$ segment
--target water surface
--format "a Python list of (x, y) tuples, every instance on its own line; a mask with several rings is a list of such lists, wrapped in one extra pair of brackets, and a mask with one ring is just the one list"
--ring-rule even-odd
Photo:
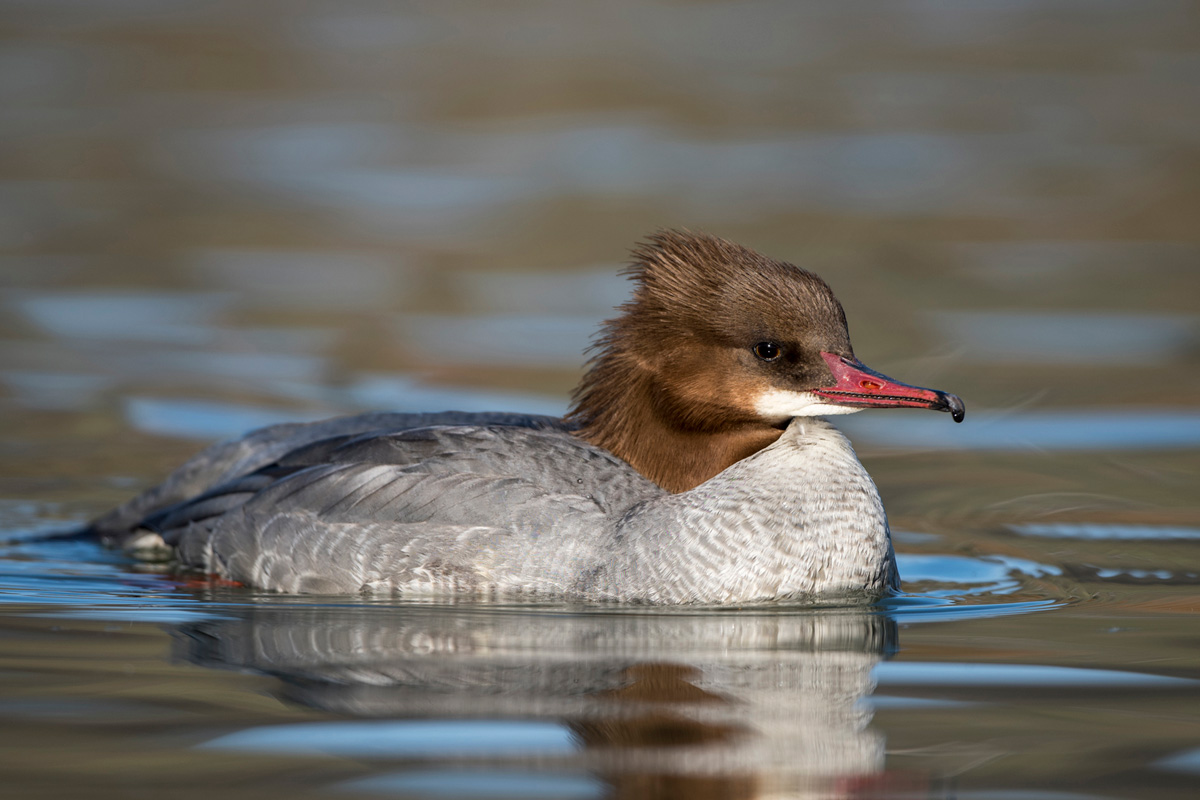
[[(1200, 194), (1200, 21), (1187, 2), (530, 3), (524, 4), (81, 2), (0, 2), (0, 779), (13, 796), (539, 798), (1193, 798), (1200, 783), (1200, 368)], [(48, 538), (144, 489), (207, 442), (264, 424), (379, 408), (564, 411), (593, 330), (628, 294), (618, 271), (631, 244), (660, 225), (709, 230), (821, 273), (844, 301), (858, 356), (882, 372), (963, 395), (967, 422), (919, 412), (869, 412), (839, 419), (880, 487), (894, 530), (905, 592), (871, 607), (681, 609), (432, 603), (268, 595), (133, 563), (90, 542)]]

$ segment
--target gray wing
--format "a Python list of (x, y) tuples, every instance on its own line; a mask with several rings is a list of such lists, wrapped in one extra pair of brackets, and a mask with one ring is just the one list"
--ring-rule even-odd
[(286, 470), (326, 463), (398, 465), (429, 474), (464, 473), (485, 476), (517, 476), (530, 483), (557, 493), (585, 495), (607, 513), (617, 513), (650, 496), (664, 493), (658, 486), (612, 454), (562, 430), (540, 430), (506, 426), (463, 426), (421, 428), (380, 435), (370, 434), (338, 442), (323, 442), (289, 453), (278, 461), (274, 468)]
[(274, 482), (231, 511), (163, 531), (164, 541), (176, 547), (183, 563), (229, 579), (276, 591), (334, 593), (367, 591), (412, 594), (496, 595), (527, 592), (565, 594), (582, 585), (610, 547), (613, 526), (600, 506), (584, 495), (559, 493), (514, 476), (484, 476), (467, 473), (432, 474), (393, 464), (328, 464), (304, 468)]
[(290, 452), (319, 441), (334, 438), (345, 440), (372, 431), (396, 431), (433, 425), (495, 425), (514, 426), (537, 430), (566, 430), (565, 424), (559, 418), (498, 412), (490, 413), (441, 412), (428, 414), (376, 413), (337, 418), (313, 423), (286, 423), (256, 430), (243, 437), (214, 444), (183, 464), (161, 483), (97, 519), (88, 527), (88, 532), (111, 544), (123, 543), (147, 516), (204, 493), (216, 487), (271, 464)]
[(241, 475), (198, 496), (156, 511), (137, 525), (163, 534), (169, 540), (170, 531), (231, 512), (279, 481), (310, 467), (326, 464), (357, 465), (391, 465), (405, 468), (407, 472), (431, 474), (466, 474), (491, 477), (514, 476), (550, 492), (584, 496), (605, 513), (616, 515), (643, 499), (664, 493), (660, 488), (611, 454), (561, 430), (538, 430), (509, 426), (459, 426), (424, 428), (385, 434), (371, 433), (355, 437), (345, 436), (318, 441), (289, 453), (250, 474)]

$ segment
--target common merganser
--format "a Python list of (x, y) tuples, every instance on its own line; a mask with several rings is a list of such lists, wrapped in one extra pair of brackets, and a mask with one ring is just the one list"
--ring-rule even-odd
[(633, 297), (603, 329), (568, 415), (560, 418), (498, 413), (367, 414), (315, 423), (276, 425), (212, 446), (181, 466), (162, 483), (92, 523), (91, 532), (138, 555), (170, 554), (185, 567), (263, 589), (295, 593), (392, 593), (403, 596), (510, 597), (519, 595), (585, 601), (727, 604), (880, 595), (900, 586), (887, 520), (876, 487), (842, 434), (821, 417), (880, 407), (906, 406), (946, 411), (961, 422), (965, 408), (957, 395), (903, 384), (865, 367), (853, 354), (843, 308), (819, 276), (710, 235), (664, 230), (636, 248), (627, 273), (634, 283)]

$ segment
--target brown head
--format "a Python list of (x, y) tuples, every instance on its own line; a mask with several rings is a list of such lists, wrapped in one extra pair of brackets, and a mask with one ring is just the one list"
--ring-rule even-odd
[(576, 391), (568, 419), (580, 425), (580, 436), (614, 453), (671, 492), (689, 489), (776, 440), (793, 417), (846, 413), (868, 406), (905, 405), (950, 410), (961, 419), (961, 401), (949, 394), (907, 386), (866, 369), (854, 358), (843, 310), (827, 284), (815, 274), (710, 235), (663, 230), (635, 249), (627, 275), (636, 283), (633, 297), (603, 329), (589, 370)]

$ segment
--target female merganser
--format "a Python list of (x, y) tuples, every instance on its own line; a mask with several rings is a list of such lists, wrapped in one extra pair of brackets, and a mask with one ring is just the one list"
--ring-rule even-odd
[(635, 249), (628, 273), (636, 285), (632, 298), (606, 326), (565, 419), (497, 413), (368, 414), (316, 423), (276, 425), (206, 449), (157, 486), (92, 523), (91, 532), (148, 558), (168, 552), (185, 566), (272, 591), (315, 593), (383, 592), (409, 596), (504, 597), (524, 595), (591, 601), (728, 604), (838, 596), (878, 596), (900, 585), (888, 525), (876, 487), (844, 437), (820, 416), (898, 405), (948, 411), (961, 422), (965, 408), (958, 396), (899, 383), (866, 367), (854, 358), (843, 310), (826, 283), (814, 274), (713, 236), (666, 230)]

